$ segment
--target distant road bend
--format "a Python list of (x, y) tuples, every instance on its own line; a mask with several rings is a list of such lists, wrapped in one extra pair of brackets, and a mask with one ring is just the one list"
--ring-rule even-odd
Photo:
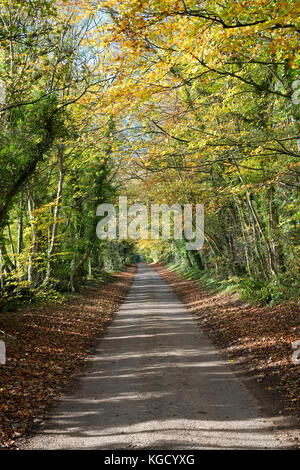
[(269, 449), (284, 448), (286, 444), (271, 418), (263, 417), (258, 403), (221, 357), (209, 340), (198, 330), (190, 314), (152, 266), (141, 264), (127, 299), (123, 305), (90, 359), (90, 368), (79, 380), (73, 392), (64, 396), (50, 417), (35, 435), (26, 440), (21, 448), (32, 449), (232, 449)]

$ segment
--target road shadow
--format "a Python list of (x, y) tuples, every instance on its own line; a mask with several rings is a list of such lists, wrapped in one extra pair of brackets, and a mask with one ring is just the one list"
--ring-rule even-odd
[(81, 377), (72, 393), (63, 397), (44, 426), (37, 429), (37, 436), (29, 440), (25, 447), (40, 449), (197, 449), (253, 449), (286, 447), (279, 432), (281, 424), (262, 416), (258, 404), (204, 335), (197, 330), (190, 314), (152, 267), (141, 265), (128, 297), (89, 361), (88, 372)]

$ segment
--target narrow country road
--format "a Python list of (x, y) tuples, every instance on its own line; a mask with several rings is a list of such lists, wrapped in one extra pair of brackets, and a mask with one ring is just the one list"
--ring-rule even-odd
[(39, 432), (24, 442), (21, 448), (28, 449), (228, 449), (282, 448), (285, 444), (270, 418), (262, 417), (257, 403), (242, 383), (234, 374), (212, 345), (197, 328), (190, 314), (152, 267), (141, 264), (128, 297), (91, 358), (91, 367), (78, 381), (78, 385), (72, 394), (64, 396), (46, 423)]

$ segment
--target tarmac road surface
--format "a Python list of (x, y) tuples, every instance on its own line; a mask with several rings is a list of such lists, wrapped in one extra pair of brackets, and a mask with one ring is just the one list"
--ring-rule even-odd
[(58, 405), (37, 433), (24, 441), (20, 448), (27, 449), (184, 449), (273, 449), (287, 447), (285, 440), (271, 418), (264, 417), (256, 400), (211, 343), (197, 328), (192, 316), (151, 265), (141, 264), (127, 298), (91, 357), (89, 371), (79, 378), (74, 390), (60, 399)]

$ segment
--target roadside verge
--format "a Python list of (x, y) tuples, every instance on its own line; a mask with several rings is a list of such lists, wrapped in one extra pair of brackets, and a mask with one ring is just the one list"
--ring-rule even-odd
[(192, 313), (197, 324), (226, 355), (230, 363), (239, 364), (248, 376), (252, 377), (258, 386), (270, 399), (276, 406), (278, 416), (287, 416), (299, 423), (300, 413), (300, 366), (292, 363), (292, 342), (300, 339), (300, 308), (298, 304), (278, 305), (274, 307), (249, 305), (239, 300), (237, 295), (224, 294), (214, 294), (204, 291), (196, 281), (187, 280), (160, 264), (153, 265), (157, 271)]
[(124, 301), (136, 271), (136, 266), (130, 266), (127, 271), (119, 273), (113, 275), (111, 281), (99, 287), (85, 290), (83, 294), (73, 296), (60, 304), (54, 303), (32, 307), (28, 307), (15, 313), (0, 314), (0, 330), (5, 332), (7, 353), (6, 365), (0, 365), (0, 448), (13, 448), (15, 439), (19, 438), (41, 419), (68, 385), (72, 384), (72, 379), (84, 369), (85, 362), (84, 358), (91, 350), (112, 319), (120, 304)]

